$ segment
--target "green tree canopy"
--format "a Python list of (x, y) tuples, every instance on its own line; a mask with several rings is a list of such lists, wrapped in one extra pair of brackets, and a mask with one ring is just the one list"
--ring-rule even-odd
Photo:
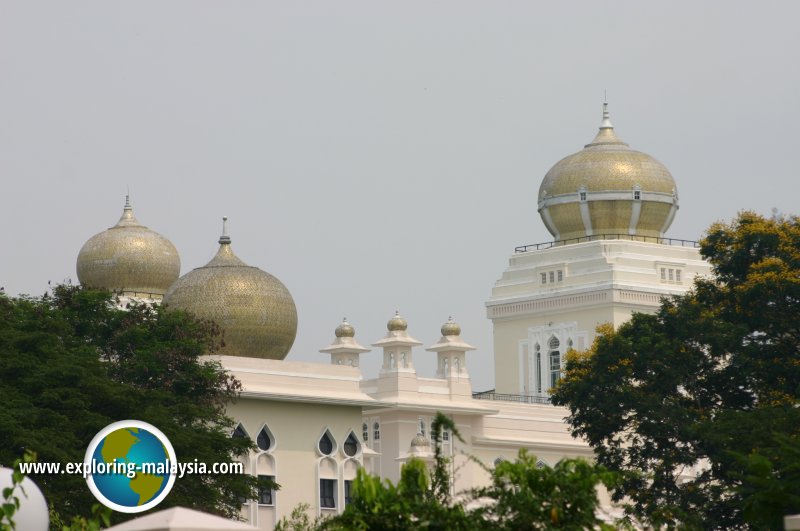
[[(225, 415), (225, 405), (236, 397), (241, 385), (217, 363), (199, 357), (216, 349), (221, 335), (213, 323), (197, 320), (183, 313), (146, 305), (132, 305), (128, 310), (117, 309), (108, 293), (69, 286), (56, 286), (50, 294), (37, 298), (0, 298), (0, 463), (10, 464), (27, 449), (36, 451), (40, 462), (82, 462), (89, 442), (100, 429), (115, 421), (136, 418), (158, 427), (170, 440), (180, 461), (227, 462), (249, 450), (252, 441), (230, 437), (234, 422)], [(245, 475), (188, 475), (179, 480), (159, 508), (179, 505), (232, 517), (238, 516), (242, 498), (254, 498), (255, 479)], [(87, 516), (95, 500), (80, 475), (32, 475), (64, 522), (75, 516)], [(117, 521), (126, 516), (114, 514)]]
[(603, 326), (591, 350), (569, 355), (565, 375), (553, 395), (553, 403), (568, 406), (573, 434), (584, 437), (596, 451), (599, 463), (613, 470), (626, 472), (624, 483), (615, 492), (617, 499), (628, 496), (633, 514), (653, 524), (707, 529), (780, 528), (782, 515), (800, 512), (800, 463), (797, 450), (800, 438), (800, 221), (796, 217), (767, 219), (746, 211), (730, 224), (714, 224), (701, 244), (700, 254), (712, 264), (713, 278), (697, 279), (691, 292), (663, 302), (656, 315), (636, 314), (616, 331)]
[(341, 515), (311, 522), (300, 509), (288, 520), (281, 521), (277, 529), (281, 531), (407, 530), (414, 529), (469, 531), (488, 530), (550, 530), (609, 529), (595, 514), (598, 504), (596, 486), (602, 482), (611, 485), (616, 481), (616, 475), (580, 459), (564, 459), (554, 467), (538, 467), (536, 458), (521, 450), (516, 462), (504, 462), (493, 469), (486, 469), (490, 476), (490, 484), (486, 487), (453, 495), (450, 459), (441, 453), (441, 436), (443, 428), (450, 430), (455, 440), (462, 440), (453, 420), (438, 412), (431, 429), (435, 455), (433, 466), (413, 457), (404, 465), (397, 485), (359, 470), (352, 489), (353, 498)]

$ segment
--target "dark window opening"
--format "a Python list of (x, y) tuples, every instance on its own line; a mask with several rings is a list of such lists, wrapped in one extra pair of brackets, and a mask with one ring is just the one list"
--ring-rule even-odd
[(326, 455), (330, 455), (333, 450), (333, 442), (330, 437), (327, 431), (323, 435), (319, 441), (319, 449), (322, 454)]
[(335, 501), (336, 480), (328, 479), (320, 479), (320, 508), (334, 509), (336, 508)]
[[(258, 501), (259, 505), (274, 505), (274, 493), (273, 488), (259, 487), (258, 496)], [(268, 475), (258, 475), (259, 480), (268, 480), (274, 482), (276, 476)]]
[(237, 425), (232, 434), (232, 438), (246, 438), (248, 437), (241, 423)]
[(352, 496), (351, 492), (352, 488), (352, 481), (350, 480), (345, 480), (344, 483), (344, 499), (345, 505), (346, 505), (350, 504), (352, 500)]
[(265, 451), (269, 450), (272, 444), (271, 438), (266, 430), (266, 428), (262, 428), (258, 435), (257, 440), (257, 445), (261, 450)]
[(348, 456), (351, 457), (355, 456), (358, 450), (358, 442), (356, 438), (352, 432), (351, 432), (347, 438), (343, 446), (344, 453)]

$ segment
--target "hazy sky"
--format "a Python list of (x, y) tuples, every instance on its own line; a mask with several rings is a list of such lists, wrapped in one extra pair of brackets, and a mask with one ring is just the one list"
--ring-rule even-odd
[[(751, 2), (315, 1), (0, 1), (0, 223), (6, 235), (0, 260), (0, 284), (9, 294), (45, 292), (48, 281), (76, 280), (75, 258), (86, 239), (117, 222), (128, 186), (138, 220), (169, 238), (181, 253), (182, 273), (205, 264), (216, 251), (222, 215), (229, 215), (234, 250), (242, 259), (279, 277), (293, 294), (299, 313), (298, 337), (288, 359), (327, 361), (317, 350), (329, 344), (340, 318), (347, 316), (365, 346), (384, 335), (386, 322), (398, 308), (409, 321), (409, 333), (429, 346), (438, 339), (440, 326), (451, 314), (462, 326), (464, 339), (479, 347), (467, 360), (476, 390), (493, 387), (492, 332), (483, 305), (515, 246), (550, 240), (535, 207), (540, 180), (554, 163), (590, 142), (599, 126), (604, 89), (619, 137), (667, 165), (679, 186), (680, 209), (668, 236), (696, 240), (713, 220), (730, 219), (741, 209), (798, 213), (798, 156), (800, 113), (800, 2)], [(435, 354), (418, 350), (415, 360), (419, 373), (433, 376)], [(366, 375), (377, 373), (379, 352), (361, 356)]]

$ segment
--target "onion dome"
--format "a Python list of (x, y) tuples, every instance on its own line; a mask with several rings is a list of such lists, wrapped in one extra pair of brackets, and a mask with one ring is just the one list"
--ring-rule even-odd
[(453, 321), (452, 317), (449, 317), (448, 321), (441, 326), (441, 332), (442, 336), (460, 336), (461, 330), (459, 325)]
[(355, 331), (352, 325), (344, 318), (342, 323), (335, 329), (335, 337), (340, 338), (347, 337), (351, 338), (355, 336)]
[(187, 311), (200, 318), (212, 320), (222, 328), (225, 346), (220, 353), (225, 355), (282, 360), (286, 357), (296, 337), (297, 325), (297, 312), (292, 296), (284, 285), (275, 277), (255, 267), (249, 266), (236, 256), (231, 248), (231, 240), (227, 233), (227, 218), (223, 218), (223, 234), (219, 240), (220, 247), (215, 257), (205, 266), (194, 269), (176, 281), (169, 289), (164, 298), (164, 302), (171, 307)]
[(395, 316), (390, 319), (387, 323), (387, 328), (389, 332), (398, 331), (406, 331), (408, 326), (407, 321), (399, 315), (399, 311), (396, 311)]
[(430, 442), (425, 436), (421, 434), (417, 434), (411, 441), (410, 446), (412, 450), (416, 448), (422, 449), (426, 449), (430, 447)]
[(117, 293), (159, 300), (180, 274), (180, 259), (176, 248), (168, 239), (140, 224), (134, 215), (127, 195), (122, 216), (116, 225), (90, 238), (82, 247), (77, 257), (77, 275), (80, 283), (85, 286), (104, 289)]
[(632, 149), (618, 138), (611, 123), (607, 103), (604, 103), (603, 118), (599, 131), (593, 140), (580, 151), (564, 158), (550, 169), (541, 184), (538, 199), (538, 210), (545, 224), (556, 240), (565, 240), (588, 237), (624, 237), (633, 236), (662, 237), (670, 225), (678, 208), (677, 190), (674, 179), (665, 166), (649, 155)]

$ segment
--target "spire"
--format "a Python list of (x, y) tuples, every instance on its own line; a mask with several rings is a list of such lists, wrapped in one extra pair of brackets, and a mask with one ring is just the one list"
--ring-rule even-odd
[(228, 234), (228, 230), (227, 225), (228, 217), (224, 215), (222, 219), (223, 221), (223, 227), (222, 234), (218, 241), (218, 243), (222, 245), (231, 243), (231, 239)]
[(613, 124), (610, 119), (610, 114), (608, 110), (608, 102), (604, 100), (603, 107), (603, 117), (598, 132), (592, 142), (591, 142), (583, 147), (587, 148), (605, 145), (627, 146), (627, 144), (621, 141), (616, 135)]
[(604, 101), (603, 106), (603, 118), (599, 129), (613, 129), (613, 125), (610, 120), (610, 114), (608, 110), (608, 105), (607, 101)]
[(124, 209), (122, 215), (118, 221), (117, 226), (124, 226), (139, 225), (138, 221), (134, 216), (129, 193), (125, 195), (125, 200)]

